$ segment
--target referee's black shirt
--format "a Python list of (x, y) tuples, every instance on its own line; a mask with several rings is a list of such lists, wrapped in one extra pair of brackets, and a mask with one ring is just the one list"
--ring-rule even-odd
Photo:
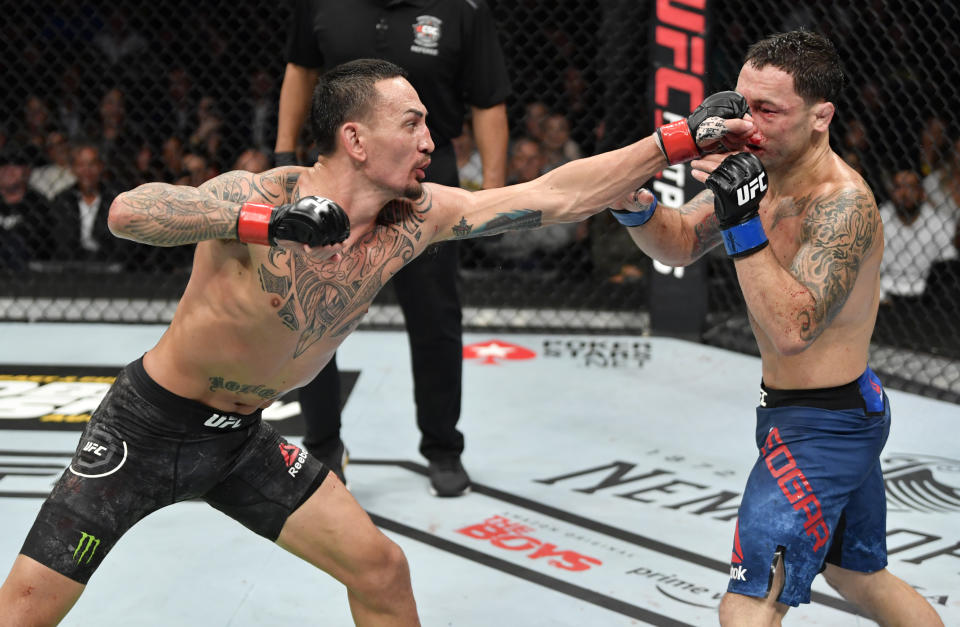
[(328, 69), (350, 60), (373, 57), (388, 60), (404, 68), (428, 111), (427, 123), (436, 146), (442, 146), (461, 133), (466, 106), (487, 108), (505, 101), (511, 88), (491, 12), (485, 0), (296, 0), (287, 47), (287, 62), (314, 69)]

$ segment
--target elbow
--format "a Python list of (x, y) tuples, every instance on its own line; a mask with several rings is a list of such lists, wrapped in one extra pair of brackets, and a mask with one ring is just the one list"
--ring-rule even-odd
[(775, 348), (780, 355), (788, 357), (797, 355), (805, 351), (812, 343), (813, 339), (804, 338), (799, 333), (782, 334), (775, 343)]
[(128, 204), (125, 197), (130, 192), (125, 192), (118, 195), (111, 204), (109, 209), (107, 223), (110, 232), (117, 237), (128, 238), (126, 229), (130, 222), (130, 212)]
[(691, 265), (695, 260), (688, 255), (676, 254), (664, 254), (655, 258), (654, 260), (666, 266), (675, 268), (680, 267), (685, 267)]

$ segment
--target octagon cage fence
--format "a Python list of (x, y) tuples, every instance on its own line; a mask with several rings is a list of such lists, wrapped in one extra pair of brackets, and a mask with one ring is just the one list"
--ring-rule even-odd
[[(960, 20), (956, 3), (919, 0), (836, 3), (813, 0), (720, 2), (716, 0), (490, 0), (513, 86), (507, 102), (511, 134), (510, 175), (522, 180), (524, 159), (542, 172), (572, 157), (619, 147), (649, 134), (656, 124), (687, 114), (706, 94), (734, 87), (747, 46), (766, 35), (801, 27), (826, 34), (839, 49), (846, 81), (831, 128), (832, 148), (863, 174), (881, 207), (887, 244), (882, 273), (882, 297), (869, 360), (889, 385), (960, 403), (960, 272), (957, 257), (960, 192), (960, 96), (955, 78)], [(233, 168), (260, 170), (271, 166), (290, 2), (79, 0), (1, 1), (6, 27), (0, 46), (5, 67), (0, 134), (0, 318), (9, 321), (98, 321), (159, 323), (169, 321), (191, 271), (192, 247), (152, 248), (101, 236), (77, 215), (77, 179), (101, 177), (101, 213), (113, 195), (150, 180), (193, 185)], [(645, 256), (605, 211), (584, 222), (461, 242), (461, 284), (465, 328), (596, 334), (665, 334), (757, 354), (732, 262), (718, 249), (686, 269), (664, 267)], [(699, 191), (687, 168), (678, 166), (649, 183), (669, 202)], [(399, 328), (404, 323), (391, 288), (378, 295), (363, 328)], [(469, 126), (456, 146), (464, 158), (462, 186), (477, 184), (469, 168)], [(309, 156), (310, 139), (303, 135), (301, 150)], [(527, 137), (530, 156), (518, 148)]]

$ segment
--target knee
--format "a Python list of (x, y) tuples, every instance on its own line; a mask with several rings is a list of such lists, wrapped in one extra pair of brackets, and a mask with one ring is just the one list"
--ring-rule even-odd
[(375, 558), (369, 565), (362, 577), (361, 586), (365, 592), (380, 595), (399, 589), (405, 589), (409, 584), (409, 567), (405, 555), (400, 547), (384, 536), (382, 545), (378, 550)]
[(718, 617), (720, 625), (733, 625), (736, 614), (734, 607), (735, 604), (730, 593), (725, 593), (720, 602), (718, 613)]

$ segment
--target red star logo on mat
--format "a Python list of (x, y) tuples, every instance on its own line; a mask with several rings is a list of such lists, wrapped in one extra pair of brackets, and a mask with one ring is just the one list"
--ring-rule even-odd
[(488, 365), (497, 365), (501, 359), (514, 360), (530, 359), (536, 356), (535, 352), (527, 348), (511, 343), (498, 340), (490, 340), (485, 342), (480, 342), (464, 346), (463, 353), (464, 359), (482, 359), (481, 364)]

